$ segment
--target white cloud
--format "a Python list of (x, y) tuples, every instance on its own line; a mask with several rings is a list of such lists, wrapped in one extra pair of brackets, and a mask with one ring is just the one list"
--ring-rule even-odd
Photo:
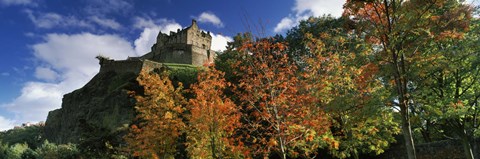
[(14, 124), (15, 122), (11, 120), (5, 118), (1, 116), (0, 117), (0, 131), (2, 131), (10, 129), (14, 127)]
[(19, 125), (23, 123), (35, 121), (45, 121), (46, 118), (49, 111), (60, 107), (63, 92), (60, 84), (56, 84), (37, 82), (28, 82), (22, 89), (20, 97), (15, 98), (13, 102), (7, 104), (1, 105), (11, 112), (15, 114), (15, 125)]
[(175, 31), (182, 28), (180, 24), (179, 24), (173, 20), (169, 20), (164, 18), (158, 19), (145, 18), (139, 17), (135, 17), (133, 27), (136, 29), (140, 29), (142, 30), (146, 28), (160, 28), (160, 32), (161, 31), (164, 33), (168, 33), (171, 31)]
[(97, 35), (89, 33), (83, 33), (81, 34), (68, 35), (66, 34), (50, 34), (45, 37), (46, 42), (34, 45), (33, 47), (34, 51), (34, 56), (40, 60), (43, 61), (52, 66), (52, 68), (61, 72), (72, 71), (78, 72), (82, 74), (90, 76), (94, 74), (98, 71), (98, 61), (96, 61), (94, 57), (100, 54), (116, 59), (126, 58), (126, 55), (132, 56), (135, 55), (130, 43), (124, 39), (116, 35)]
[(193, 17), (196, 19), (200, 22), (205, 23), (211, 23), (217, 27), (224, 27), (224, 25), (222, 21), (215, 14), (211, 12), (203, 12), (197, 17)]
[(289, 17), (284, 17), (276, 26), (274, 29), (274, 32), (278, 32), (277, 33), (287, 29), (289, 29), (298, 24), (297, 23), (295, 20)]
[(37, 67), (35, 71), (35, 77), (41, 80), (50, 81), (55, 81), (58, 77), (58, 73), (51, 69), (52, 68), (42, 67)]
[(85, 12), (89, 14), (90, 15), (103, 15), (101, 16), (108, 14), (119, 14), (117, 13), (123, 14), (127, 13), (133, 9), (134, 8), (133, 4), (129, 2), (126, 0), (88, 0), (87, 3), (88, 4), (86, 8), (85, 7)]
[(211, 50), (218, 51), (222, 51), (226, 50), (227, 42), (230, 42), (234, 40), (231, 37), (227, 36), (225, 36), (217, 34), (212, 34), (212, 43)]
[(33, 0), (0, 0), (0, 4), (7, 6), (14, 5), (36, 5), (35, 1), (34, 3)]
[(298, 16), (303, 16), (304, 14), (314, 16), (321, 16), (325, 14), (330, 14), (335, 17), (340, 17), (343, 11), (343, 4), (346, 2), (343, 0), (296, 0), (294, 9), (293, 10), (297, 15)]
[(115, 30), (118, 30), (122, 28), (121, 24), (120, 24), (113, 19), (101, 18), (100, 18), (97, 16), (91, 16), (93, 17), (88, 18), (92, 21), (103, 27), (108, 28)]
[(156, 38), (160, 29), (161, 28), (155, 27), (153, 28), (145, 28), (141, 34), (139, 38), (138, 38), (134, 41), (135, 49), (135, 50), (138, 55), (142, 55), (147, 53), (151, 51), (151, 47), (155, 42), (156, 44)]
[(135, 49), (137, 55), (142, 55), (151, 51), (151, 46), (156, 42), (156, 38), (159, 32), (160, 31), (167, 34), (171, 31), (177, 31), (177, 30), (182, 28), (182, 26), (174, 21), (165, 19), (161, 19), (155, 20), (149, 18), (145, 18), (137, 17), (135, 19), (134, 28), (140, 29), (144, 29), (143, 30), (139, 38), (138, 38), (134, 41)]
[[(42, 79), (56, 79), (55, 82), (46, 82), (32, 81), (26, 82), (22, 89), (21, 94), (9, 103), (0, 104), (0, 106), (13, 113), (15, 117), (14, 119), (16, 125), (27, 122), (32, 122), (45, 121), (49, 111), (60, 108), (63, 94), (65, 94), (81, 87), (93, 77), (99, 70), (99, 65), (95, 57), (100, 54), (116, 59), (125, 59), (129, 56), (136, 56), (134, 49), (131, 43), (124, 39), (116, 35), (97, 35), (89, 33), (73, 34), (75, 35), (59, 34), (49, 34), (44, 37), (44, 42), (39, 43), (32, 46), (34, 58), (40, 63), (36, 70), (36, 77)], [(54, 70), (53, 76), (48, 73)], [(51, 69), (47, 70), (40, 71), (43, 69)]]
[(78, 18), (75, 16), (66, 16), (51, 12), (47, 13), (39, 13), (41, 12), (36, 13), (28, 9), (24, 11), (28, 16), (35, 26), (39, 28), (49, 29), (54, 28), (79, 27), (83, 28), (94, 29), (94, 23), (104, 28), (110, 28), (108, 29), (118, 30), (122, 28), (122, 25), (113, 19), (104, 18), (97, 16), (91, 16), (87, 18), (83, 19)]
[(341, 16), (343, 9), (343, 4), (346, 2), (342, 0), (295, 0), (295, 6), (292, 8), (293, 14), (283, 18), (276, 26), (274, 29), (274, 32), (278, 33), (289, 29), (299, 24), (300, 21), (306, 19), (311, 16), (316, 16), (316, 17), (329, 14), (335, 17)]
[(163, 19), (157, 20), (157, 21), (157, 22), (150, 18), (135, 17), (134, 20), (133, 28), (137, 29), (141, 29), (148, 28), (156, 27), (158, 25), (155, 23), (159, 23), (158, 21), (167, 21), (169, 20)]
[(10, 73), (8, 72), (2, 72), (0, 75), (3, 76), (10, 76)]
[(63, 16), (59, 14), (55, 13), (39, 13), (39, 15), (35, 15), (32, 10), (25, 10), (29, 18), (34, 24), (36, 27), (41, 28), (50, 29), (56, 27), (77, 27), (94, 28), (91, 24), (84, 20), (79, 19), (74, 16)]
[(31, 38), (36, 36), (36, 34), (32, 32), (28, 32), (24, 34), (26, 37), (30, 37)]

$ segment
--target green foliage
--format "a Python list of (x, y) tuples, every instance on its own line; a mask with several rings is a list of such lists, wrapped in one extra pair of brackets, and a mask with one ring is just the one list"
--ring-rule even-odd
[(307, 45), (309, 41), (307, 35), (309, 34), (315, 37), (319, 37), (323, 34), (328, 34), (332, 37), (341, 37), (336, 35), (346, 34), (346, 31), (342, 28), (345, 24), (346, 20), (342, 18), (335, 18), (331, 16), (322, 16), (320, 17), (310, 17), (309, 19), (300, 21), (299, 25), (294, 27), (288, 31), (285, 40), (288, 43), (289, 47), (287, 51), (290, 58), (296, 60), (297, 63), (304, 63), (303, 61), (305, 56), (310, 57), (312, 56), (312, 52)]
[(8, 148), (8, 144), (2, 142), (1, 138), (0, 141), (0, 158), (6, 158), (6, 153), (9, 147)]
[(202, 69), (200, 68), (192, 65), (184, 64), (164, 63), (169, 71), (169, 77), (175, 85), (176, 88), (177, 86), (176, 84), (180, 82), (186, 87), (188, 87), (192, 84), (196, 82), (196, 78), (198, 73), (198, 69)]
[(40, 146), (45, 139), (44, 140), (43, 128), (44, 130), (44, 125), (40, 124), (36, 124), (36, 125), (12, 129), (5, 132), (1, 132), (2, 135), (0, 136), (4, 143), (11, 145), (18, 143), (26, 143), (29, 147), (34, 148)]
[(126, 127), (122, 128), (114, 129), (108, 127), (100, 126), (104, 124), (88, 123), (84, 120), (80, 121), (80, 127), (87, 133), (83, 133), (78, 144), (78, 149), (84, 157), (91, 158), (112, 158), (112, 157), (120, 154), (120, 151), (117, 149), (123, 141), (122, 137), (125, 132)]
[(38, 158), (38, 153), (35, 151), (29, 148), (30, 149), (26, 149), (22, 154), (21, 158), (24, 159), (38, 159), (39, 157)]
[(36, 153), (38, 158), (45, 159), (68, 159), (77, 158), (80, 156), (80, 152), (76, 145), (70, 144), (62, 145), (58, 145), (45, 141), (40, 147), (35, 150)]
[(302, 21), (300, 27), (292, 29), (287, 38), (297, 40), (299, 38), (303, 39), (301, 43), (295, 44), (300, 46), (292, 46), (298, 48), (290, 48), (291, 51), (299, 51), (305, 53), (301, 59), (305, 72), (309, 77), (307, 78), (313, 87), (312, 95), (320, 99), (318, 105), (326, 110), (332, 124), (329, 134), (325, 136), (328, 142), (333, 142), (333, 146), (327, 147), (330, 153), (339, 158), (356, 157), (365, 153), (379, 154), (389, 147), (390, 143), (395, 142), (393, 135), (399, 134), (398, 122), (393, 120), (393, 111), (386, 105), (388, 94), (378, 77), (378, 66), (374, 64), (374, 52), (371, 45), (367, 44), (362, 36), (347, 32), (343, 26), (347, 25), (348, 21), (341, 19), (335, 19), (329, 16), (317, 18), (310, 17), (307, 21)]
[[(0, 158), (5, 159), (63, 159), (84, 158), (92, 158), (91, 156), (87, 156), (79, 151), (78, 146), (74, 144), (62, 144), (58, 145), (53, 143), (51, 143), (45, 140), (44, 142), (35, 149), (31, 149), (27, 144), (23, 143), (18, 143), (11, 145), (5, 144), (0, 141)], [(97, 156), (93, 158), (98, 158)], [(110, 158), (112, 157), (107, 157)]]
[(5, 157), (9, 159), (22, 159), (22, 154), (29, 148), (27, 144), (22, 144), (18, 143), (9, 147), (9, 148), (6, 152)]
[(437, 55), (432, 58), (432, 62), (419, 65), (422, 69), (415, 72), (418, 77), (413, 86), (415, 90), (414, 96), (416, 97), (417, 109), (414, 110), (417, 116), (416, 125), (418, 126), (417, 131), (421, 133), (422, 137), (427, 141), (435, 140), (438, 136), (442, 137), (455, 138), (461, 139), (466, 149), (472, 149), (468, 142), (473, 140), (476, 133), (478, 133), (479, 126), (476, 122), (480, 112), (478, 103), (480, 98), (480, 48), (478, 45), (480, 29), (480, 22), (477, 18), (471, 21), (470, 30), (464, 35), (464, 39), (456, 40), (446, 40), (434, 43), (428, 46), (431, 50), (430, 54)]

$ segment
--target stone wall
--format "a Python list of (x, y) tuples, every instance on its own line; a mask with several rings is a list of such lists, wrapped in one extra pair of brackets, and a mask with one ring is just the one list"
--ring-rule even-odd
[[(462, 159), (466, 158), (464, 154), (464, 151), (460, 140), (443, 140), (445, 141), (440, 141), (428, 143), (420, 144), (416, 145), (417, 159)], [(378, 159), (407, 159), (407, 155), (403, 145), (398, 145), (391, 148), (384, 153), (374, 158)], [(480, 141), (478, 138), (475, 142), (477, 146), (480, 146)], [(473, 154), (476, 156), (480, 156), (477, 151), (477, 154)]]
[(144, 60), (143, 63), (142, 70), (149, 69), (146, 71), (150, 71), (154, 69), (158, 69), (163, 67), (165, 66), (161, 63), (160, 63), (153, 61), (148, 60)]
[(160, 50), (157, 50), (157, 51), (143, 57), (142, 58), (148, 59), (159, 62), (166, 63), (174, 63), (191, 64), (192, 60), (191, 45), (181, 44), (176, 44), (174, 45), (170, 45), (169, 47), (165, 47)]
[[(172, 44), (183, 43), (183, 44), (187, 43), (187, 31), (181, 30), (177, 30), (176, 34), (175, 32), (170, 32), (170, 34), (167, 38), (166, 36), (167, 40), (165, 42), (165, 44)], [(158, 44), (158, 41), (157, 42)]]
[(166, 63), (171, 63), (190, 64), (198, 66), (202, 66), (206, 61), (213, 62), (213, 58), (215, 57), (215, 54), (210, 52), (212, 37), (209, 32), (202, 31), (198, 27), (195, 20), (192, 20), (192, 25), (182, 30), (177, 30), (177, 32), (172, 32), (168, 35), (160, 32), (157, 37), (157, 42), (151, 48), (151, 52), (148, 53), (142, 56), (141, 59), (147, 59), (159, 62)]
[(202, 49), (197, 47), (198, 46), (193, 46), (192, 49), (192, 65), (201, 66), (207, 62), (213, 62), (213, 57), (214, 59), (215, 54), (213, 51), (207, 50)]
[(211, 35), (200, 30), (196, 26), (196, 24), (192, 24), (188, 31), (187, 42), (187, 44), (190, 44), (206, 50), (210, 50), (211, 46), (211, 39), (212, 39)]
[(100, 73), (103, 73), (107, 72), (112, 71), (119, 73), (124, 73), (131, 72), (136, 73), (140, 72), (141, 68), (142, 68), (143, 62), (139, 60), (120, 60), (116, 61), (112, 60), (106, 60), (101, 63)]
[(106, 60), (101, 64), (100, 73), (103, 73), (111, 71), (118, 73), (133, 73), (137, 74), (142, 70), (146, 68), (151, 69), (159, 68), (163, 67), (163, 64), (156, 62), (148, 60), (143, 60), (135, 59), (133, 60), (122, 60), (116, 61), (110, 60)]

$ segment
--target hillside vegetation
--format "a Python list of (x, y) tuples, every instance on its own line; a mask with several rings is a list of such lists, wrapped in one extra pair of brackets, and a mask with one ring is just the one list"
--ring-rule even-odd
[[(51, 154), (57, 158), (289, 158), (374, 158), (388, 151), (394, 144), (401, 147), (405, 158), (414, 159), (422, 152), (416, 150), (416, 145), (444, 140), (455, 139), (461, 143), (463, 152), (460, 156), (471, 159), (479, 154), (474, 142), (479, 137), (480, 91), (480, 34), (478, 10), (455, 0), (424, 1), (372, 0), (368, 1), (348, 0), (344, 6), (344, 16), (336, 18), (330, 16), (310, 17), (283, 35), (271, 37), (257, 37), (250, 33), (239, 33), (217, 57), (214, 65), (199, 68), (181, 64), (167, 64), (165, 69), (137, 74), (119, 74), (112, 72), (98, 74), (84, 87), (64, 96), (61, 109), (50, 112), (46, 126), (26, 127), (1, 133), (0, 154), (4, 156), (39, 158)], [(432, 158), (443, 158), (446, 156), (432, 156)]]

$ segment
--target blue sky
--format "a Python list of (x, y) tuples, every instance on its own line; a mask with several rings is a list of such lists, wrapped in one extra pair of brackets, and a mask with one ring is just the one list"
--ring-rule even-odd
[(94, 57), (100, 54), (116, 59), (125, 59), (129, 56), (139, 56), (148, 52), (159, 31), (167, 32), (190, 26), (192, 17), (198, 20), (200, 28), (211, 32), (213, 37), (212, 49), (219, 50), (225, 49), (226, 42), (231, 40), (236, 33), (248, 31), (252, 31), (259, 35), (261, 30), (266, 35), (283, 34), (301, 20), (311, 16), (320, 16), (324, 14), (341, 15), (344, 0), (242, 0), (236, 1), (210, 0), (81, 0), (0, 0), (0, 130), (5, 130), (22, 123), (45, 121), (49, 111), (60, 108), (63, 95), (81, 87), (93, 77), (99, 70), (98, 62)]
[[(262, 31), (267, 35), (282, 34), (300, 20), (312, 15), (317, 16), (324, 14), (341, 15), (343, 0), (302, 0), (268, 1), (250, 0), (234, 1), (212, 0), (201, 1), (197, 0), (78, 0), (74, 1), (56, 0), (0, 0), (0, 52), (0, 130), (5, 130), (22, 123), (45, 121), (49, 111), (60, 108), (63, 95), (81, 87), (87, 83), (99, 70), (98, 62), (94, 57), (100, 54), (117, 59), (125, 59), (129, 56), (139, 56), (148, 52), (159, 31), (166, 32), (189, 26), (193, 17), (198, 21), (200, 28), (212, 32), (213, 40), (212, 48), (218, 50), (225, 49), (226, 42), (231, 40), (236, 33), (248, 31), (252, 31), (258, 34)], [(262, 25), (264, 29), (258, 29)]]

